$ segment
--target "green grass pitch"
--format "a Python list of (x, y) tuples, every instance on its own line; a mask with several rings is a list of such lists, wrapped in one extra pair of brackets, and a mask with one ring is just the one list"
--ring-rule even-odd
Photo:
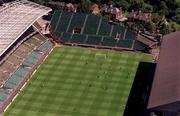
[(150, 61), (153, 59), (149, 56), (141, 53), (121, 52), (106, 50), (89, 49), (81, 48), (59, 47), (60, 48), (55, 48), (46, 61), (44, 62), (28, 84), (4, 114), (6, 116), (122, 116), (124, 111), (125, 107), (135, 75), (138, 65), (139, 61)]

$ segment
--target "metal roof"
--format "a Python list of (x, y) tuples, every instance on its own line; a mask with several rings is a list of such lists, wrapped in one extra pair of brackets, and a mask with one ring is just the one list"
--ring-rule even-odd
[(16, 1), (5, 3), (1, 6), (0, 7), (0, 56), (19, 38), (36, 20), (46, 14), (51, 11), (51, 9), (47, 7), (25, 0), (16, 0)]
[[(163, 42), (162, 42), (160, 54), (158, 63), (157, 64), (156, 70), (153, 83), (149, 101), (148, 106), (148, 108), (155, 108), (159, 107), (164, 108), (163, 106), (167, 105), (168, 104), (176, 103), (180, 101), (180, 30), (179, 32), (175, 32), (167, 35), (163, 37)], [(175, 109), (174, 107), (170, 110), (174, 109), (175, 110), (178, 108), (179, 108), (180, 111), (180, 107), (178, 107)]]

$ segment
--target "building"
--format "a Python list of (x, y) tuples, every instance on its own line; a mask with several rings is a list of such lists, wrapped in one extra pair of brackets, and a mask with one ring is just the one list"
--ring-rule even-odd
[(180, 30), (179, 32), (175, 32), (164, 36), (161, 47), (160, 56), (159, 54), (159, 59), (156, 70), (153, 83), (149, 101), (148, 106), (149, 109), (153, 111), (157, 111), (162, 113), (160, 114), (163, 116), (179, 116), (180, 110), (180, 50)]
[(93, 4), (91, 8), (92, 14), (96, 14), (95, 15), (100, 13), (100, 9), (98, 5), (97, 4)]
[[(2, 116), (2, 114), (11, 102), (27, 81), (31, 74), (32, 74), (32, 70), (36, 69), (37, 65), (48, 51), (48, 49), (52, 48), (53, 44), (50, 40), (40, 33), (41, 29), (37, 21), (44, 15), (48, 14), (52, 10), (49, 8), (26, 0), (16, 0), (1, 4), (0, 6), (0, 61), (0, 115)], [(47, 45), (47, 49), (43, 46)]]
[(129, 21), (136, 22), (140, 22), (145, 23), (151, 21), (151, 13), (144, 13), (140, 11), (136, 11), (132, 10), (133, 11), (129, 14), (128, 19)]

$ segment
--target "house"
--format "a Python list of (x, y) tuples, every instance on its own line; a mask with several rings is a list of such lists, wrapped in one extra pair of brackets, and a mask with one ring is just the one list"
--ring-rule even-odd
[(143, 23), (151, 21), (151, 13), (142, 13), (141, 11), (137, 11), (131, 10), (133, 11), (129, 14), (128, 19), (130, 21), (135, 22), (139, 21), (137, 22), (145, 22)]
[(100, 13), (100, 9), (98, 5), (97, 4), (93, 4), (91, 7), (92, 14), (99, 14)]

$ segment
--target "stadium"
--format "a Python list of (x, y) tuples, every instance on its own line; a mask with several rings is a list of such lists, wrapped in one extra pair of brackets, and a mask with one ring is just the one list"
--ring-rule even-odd
[[(158, 98), (154, 94), (154, 89), (156, 86), (156, 82), (153, 82), (154, 74), (158, 72), (155, 68), (158, 56), (151, 53), (154, 49), (158, 48), (158, 40), (144, 39), (135, 32), (121, 25), (115, 24), (101, 17), (90, 14), (69, 12), (57, 10), (54, 10), (50, 21), (44, 22), (43, 15), (49, 15), (52, 9), (26, 0), (17, 0), (6, 2), (2, 1), (0, 8), (0, 87), (0, 114), (7, 116), (37, 116), (41, 115), (52, 116), (60, 115), (65, 116), (132, 116), (147, 116), (151, 114), (155, 115), (157, 111), (164, 111), (158, 108), (158, 104), (152, 105), (149, 101), (149, 96), (151, 101)], [(153, 84), (152, 91), (150, 90)]]

